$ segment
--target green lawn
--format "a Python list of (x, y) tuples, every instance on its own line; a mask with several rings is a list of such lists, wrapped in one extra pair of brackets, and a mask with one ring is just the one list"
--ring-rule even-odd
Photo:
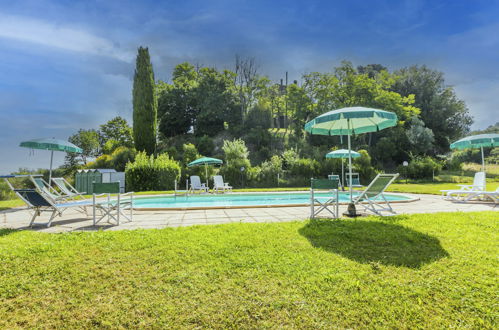
[(0, 199), (0, 211), (16, 207), (22, 206), (25, 204), (19, 199), (14, 199), (12, 200), (7, 200), (1, 201)]
[(497, 328), (498, 300), (498, 231), (497, 212), (447, 213), (350, 220), (256, 224), (234, 224), (148, 230), (46, 234), (30, 231), (0, 230), (0, 328), (24, 327), (64, 328), (85, 327), (264, 328), (268, 327), (321, 328)]

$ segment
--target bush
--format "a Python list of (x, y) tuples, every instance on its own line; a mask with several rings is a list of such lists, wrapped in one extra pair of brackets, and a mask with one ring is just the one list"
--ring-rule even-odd
[(224, 180), (228, 182), (233, 186), (241, 186), (249, 181), (250, 169), (251, 165), (248, 158), (249, 152), (243, 140), (239, 139), (232, 140), (234, 141), (225, 140), (222, 148), (225, 154), (225, 163), (219, 172), (224, 176)]
[(16, 196), (15, 194), (10, 188), (7, 184), (7, 183), (2, 180), (1, 182), (0, 180), (0, 200), (10, 200), (15, 198)]
[(432, 158), (428, 156), (424, 157), (415, 157), (410, 161), (408, 166), (404, 168), (404, 166), (399, 166), (398, 169), (400, 173), (412, 179), (420, 179), (431, 178), (435, 175), (438, 175), (442, 168), (441, 164)]
[(125, 171), (126, 173), (126, 182), (127, 190), (132, 191), (142, 191), (165, 190), (169, 190), (174, 189), (174, 181), (180, 179), (181, 169), (179, 163), (168, 156), (168, 154), (160, 154), (155, 159), (154, 155), (149, 156), (144, 152), (139, 152), (136, 157), (134, 162), (127, 163)]
[(88, 163), (86, 167), (90, 169), (104, 169), (113, 168), (113, 160), (111, 155), (105, 154), (100, 156), (94, 161)]
[(126, 168), (126, 164), (134, 161), (136, 156), (137, 152), (134, 148), (129, 148), (122, 146), (114, 150), (114, 151), (111, 156), (112, 158), (112, 166), (115, 170), (119, 172), (123, 172)]
[(274, 155), (271, 159), (262, 163), (260, 168), (261, 168), (258, 178), (259, 183), (264, 186), (275, 187), (278, 185), (277, 179), (278, 173), (281, 177), (283, 172), (282, 167), (282, 158), (278, 156)]
[(371, 164), (371, 158), (366, 150), (358, 150), (361, 156), (353, 159), (353, 163), (355, 168), (355, 171), (359, 173), (360, 180), (366, 184), (370, 182), (376, 176), (377, 172), (375, 168)]

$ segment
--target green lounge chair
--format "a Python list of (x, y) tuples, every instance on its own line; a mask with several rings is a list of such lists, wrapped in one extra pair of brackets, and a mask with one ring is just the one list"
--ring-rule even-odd
[[(313, 219), (321, 212), (325, 210), (332, 214), (334, 218), (339, 218), (339, 195), (338, 191), (339, 183), (339, 178), (335, 179), (315, 179), (311, 178), (310, 199), (310, 205), (311, 211), (310, 218)], [(317, 190), (327, 190), (330, 194), (327, 196), (317, 196), (316, 194)], [(319, 207), (316, 210), (316, 205)], [(329, 208), (333, 206), (333, 209)]]
[(328, 179), (331, 180), (338, 180), (339, 184), (339, 188), (341, 188), (344, 192), (344, 188), (342, 184), (341, 183), (340, 176), (338, 175), (330, 174), (332, 175), (328, 175)]
[[(359, 173), (352, 173), (352, 188), (361, 188), (365, 187), (361, 185), (360, 182), (360, 178)], [(348, 188), (350, 184), (349, 176), (350, 177), (349, 173), (346, 173), (346, 179), (345, 184)]]
[(34, 176), (30, 175), (29, 177), (36, 189), (42, 192), (46, 195), (48, 196), (55, 201), (59, 201), (66, 200), (70, 197), (65, 196), (60, 193), (55, 189), (41, 177)]
[[(372, 181), (367, 188), (354, 198), (353, 202), (355, 205), (359, 205), (363, 207), (365, 211), (368, 211), (381, 216), (384, 215), (380, 212), (389, 212), (395, 214), (389, 202), (385, 197), (383, 193), (386, 189), (399, 175), (398, 173), (396, 174), (378, 174)], [(381, 205), (380, 202), (385, 204), (385, 206)]]
[(52, 178), (52, 182), (56, 185), (59, 190), (63, 195), (64, 196), (71, 199), (77, 199), (83, 197), (81, 196), (85, 194), (85, 192), (79, 192), (70, 184), (64, 178), (60, 177), (61, 178)]

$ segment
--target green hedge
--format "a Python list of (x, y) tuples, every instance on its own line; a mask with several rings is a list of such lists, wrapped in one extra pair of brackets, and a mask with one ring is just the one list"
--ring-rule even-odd
[(127, 163), (125, 171), (126, 173), (126, 185), (128, 191), (146, 191), (169, 190), (174, 189), (174, 180), (180, 180), (181, 169), (179, 163), (168, 156), (168, 154), (160, 154), (155, 159), (154, 155), (147, 156), (145, 152), (141, 152), (137, 154), (134, 162)]
[(428, 156), (426, 157), (416, 157), (412, 159), (407, 167), (401, 166), (398, 167), (398, 170), (402, 175), (412, 179), (421, 179), (432, 178), (433, 175), (438, 175), (442, 168), (442, 166), (439, 162)]

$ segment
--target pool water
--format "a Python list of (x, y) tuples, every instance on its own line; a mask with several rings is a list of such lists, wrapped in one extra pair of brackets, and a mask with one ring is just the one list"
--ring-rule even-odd
[[(206, 208), (255, 207), (276, 206), (299, 205), (307, 205), (310, 201), (310, 193), (260, 193), (256, 194), (240, 193), (233, 193), (217, 195), (210, 194), (182, 196), (161, 196), (153, 197), (135, 198), (133, 203), (135, 208), (140, 209), (173, 209)], [(390, 201), (406, 201), (411, 200), (411, 197), (402, 195), (384, 194), (385, 198)], [(349, 192), (339, 192), (339, 201), (345, 203), (349, 202)], [(331, 193), (316, 193), (315, 196), (320, 197), (330, 197)]]

